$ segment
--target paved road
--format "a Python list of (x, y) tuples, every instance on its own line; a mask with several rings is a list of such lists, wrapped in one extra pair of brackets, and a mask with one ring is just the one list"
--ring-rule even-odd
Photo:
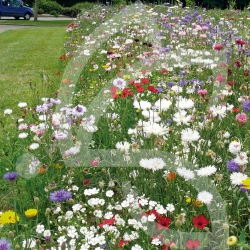
[[(32, 28), (37, 26), (28, 26), (29, 22), (31, 22), (35, 19), (33, 18), (32, 18), (28, 21), (27, 19), (27, 26), (13, 25), (9, 25), (1, 24), (1, 20), (14, 20), (14, 18), (12, 17), (2, 17), (0, 21), (0, 33), (1, 33), (7, 30), (19, 29), (26, 28)], [(46, 21), (47, 20), (75, 20), (74, 18), (64, 17), (55, 17), (51, 16), (47, 17), (48, 16), (44, 17), (40, 16), (39, 15), (38, 20)], [(18, 20), (15, 21), (18, 23)], [(24, 19), (19, 19), (22, 20)]]

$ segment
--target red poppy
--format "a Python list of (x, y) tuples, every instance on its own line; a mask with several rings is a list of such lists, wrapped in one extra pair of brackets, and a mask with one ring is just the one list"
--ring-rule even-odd
[(122, 94), (122, 98), (129, 97), (127, 96), (133, 95), (133, 92), (128, 88), (124, 88)]
[(176, 176), (175, 172), (169, 172), (167, 175), (166, 179), (169, 181), (171, 181), (175, 179), (176, 177)]
[(231, 110), (233, 111), (231, 112), (236, 113), (240, 111), (240, 108), (238, 107), (236, 107)]
[(65, 54), (61, 56), (60, 55), (59, 60), (66, 60), (66, 54)]
[(202, 229), (204, 229), (204, 227), (210, 223), (208, 219), (202, 214), (203, 215), (196, 216), (198, 217), (193, 216), (192, 219), (192, 221), (195, 227)]
[(128, 241), (120, 240), (117, 245), (117, 248), (122, 248), (127, 244), (130, 242)]
[(114, 225), (115, 221), (115, 219), (104, 219), (104, 221), (103, 219), (99, 225), (97, 226), (102, 227), (105, 225), (110, 225), (110, 226)]
[(149, 79), (147, 78), (142, 78), (141, 81), (142, 83), (147, 84), (149, 83)]
[(157, 222), (156, 227), (157, 225), (157, 230), (168, 229), (170, 225), (170, 223), (172, 219), (169, 217), (160, 216), (156, 221)]
[(87, 185), (91, 182), (90, 181), (89, 179), (85, 179), (83, 182), (83, 185)]
[(189, 250), (193, 250), (197, 249), (200, 245), (200, 241), (198, 240), (193, 240), (195, 241), (189, 240), (188, 240), (185, 245)]
[(154, 93), (158, 93), (158, 91), (154, 86), (150, 85), (149, 87), (148, 85), (148, 90)]
[(59, 70), (57, 73), (56, 71), (56, 75), (60, 75), (61, 73)]
[(219, 44), (215, 45), (214, 45), (213, 49), (214, 47), (214, 50), (218, 50), (218, 51), (223, 49), (223, 45)]

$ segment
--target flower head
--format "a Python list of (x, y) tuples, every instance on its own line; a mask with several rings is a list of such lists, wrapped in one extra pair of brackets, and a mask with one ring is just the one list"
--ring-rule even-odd
[(7, 239), (1, 238), (0, 241), (0, 250), (12, 250), (11, 246), (9, 242), (10, 241), (5, 240)]
[(245, 100), (247, 101), (243, 102), (242, 106), (245, 111), (249, 112), (250, 110), (250, 100)]
[(243, 184), (242, 188), (249, 190), (250, 190), (250, 178), (245, 178), (247, 179), (242, 180), (242, 184)]
[(50, 194), (50, 200), (53, 202), (61, 202), (69, 199), (73, 197), (72, 196), (71, 192), (63, 190), (57, 190), (59, 191), (55, 191), (51, 193)]
[(1, 214), (0, 215), (0, 223), (1, 225), (8, 224), (15, 224), (18, 220), (19, 222), (19, 217), (13, 210), (9, 210)]
[(18, 177), (18, 173), (16, 172), (9, 172), (5, 174), (4, 175), (4, 179), (11, 181), (13, 181)]
[(236, 236), (230, 236), (227, 240), (227, 245), (229, 246), (233, 246), (237, 244), (238, 240)]
[(29, 209), (25, 211), (25, 216), (28, 218), (32, 218), (36, 216), (38, 212), (38, 210), (36, 209)]
[(192, 240), (188, 240), (185, 245), (189, 250), (193, 250), (197, 249), (200, 245), (200, 241), (198, 239), (193, 241)]
[(198, 216), (197, 217), (193, 216), (192, 221), (195, 227), (202, 229), (204, 229), (204, 227), (210, 223), (208, 219), (202, 214)]

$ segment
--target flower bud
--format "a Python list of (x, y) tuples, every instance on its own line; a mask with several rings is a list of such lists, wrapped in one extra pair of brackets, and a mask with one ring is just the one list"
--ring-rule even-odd
[(230, 236), (227, 240), (227, 245), (229, 246), (233, 246), (237, 244), (238, 240), (236, 236)]

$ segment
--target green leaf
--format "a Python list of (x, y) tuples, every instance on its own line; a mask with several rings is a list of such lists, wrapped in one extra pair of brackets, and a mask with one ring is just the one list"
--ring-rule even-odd
[(242, 230), (239, 238), (239, 242), (241, 243), (245, 243), (246, 239), (246, 234), (245, 230)]

